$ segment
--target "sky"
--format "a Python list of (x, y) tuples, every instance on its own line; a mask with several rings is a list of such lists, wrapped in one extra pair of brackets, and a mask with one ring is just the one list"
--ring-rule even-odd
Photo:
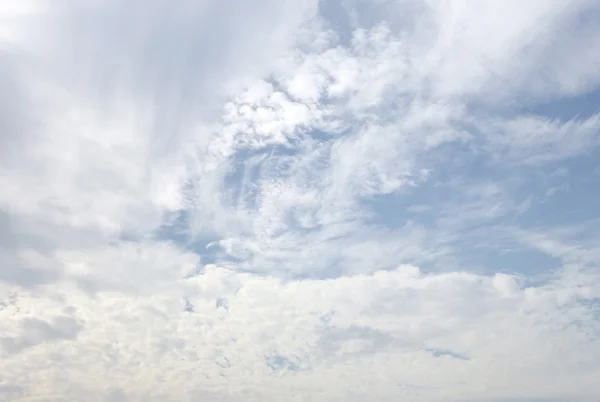
[(4, 0), (0, 2), (0, 401), (91, 402), (177, 401), (418, 402), (597, 402), (600, 389), (600, 70), (600, 3), (596, 0), (177, 0)]

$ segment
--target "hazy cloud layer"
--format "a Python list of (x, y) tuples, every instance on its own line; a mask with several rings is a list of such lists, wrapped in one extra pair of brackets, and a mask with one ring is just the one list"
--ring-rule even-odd
[(15, 401), (464, 401), (593, 401), (600, 393), (600, 233), (598, 229), (600, 137), (600, 6), (593, 0), (479, 1), (198, 1), (26, 1), (0, 4), (0, 400)]

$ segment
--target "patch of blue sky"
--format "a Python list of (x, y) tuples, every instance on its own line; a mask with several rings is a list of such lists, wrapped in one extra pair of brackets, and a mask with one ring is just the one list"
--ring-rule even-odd
[(433, 348), (424, 349), (435, 357), (451, 357), (459, 360), (463, 360), (467, 361), (471, 359), (470, 358), (463, 354), (459, 353), (449, 350), (437, 349)]
[(590, 117), (600, 112), (600, 90), (593, 90), (577, 96), (550, 100), (527, 108), (523, 108), (522, 112), (546, 116), (563, 120), (568, 120), (576, 118), (585, 119)]
[[(210, 247), (218, 238), (210, 236), (193, 236), (190, 232), (190, 220), (193, 212), (189, 210), (182, 210), (172, 213), (171, 217), (164, 222), (158, 229), (154, 231), (153, 236), (155, 240), (169, 241), (186, 250), (192, 251), (201, 257), (202, 265), (214, 263), (218, 261), (223, 257), (218, 247)], [(199, 267), (199, 273), (201, 272), (201, 267)]]
[(455, 255), (459, 262), (457, 265), (467, 268), (470, 272), (481, 274), (499, 273), (510, 274), (525, 275), (535, 281), (549, 276), (562, 265), (559, 259), (537, 250), (523, 248), (505, 249), (498, 245), (484, 247), (486, 246), (471, 246), (457, 247)]
[(270, 369), (274, 371), (279, 371), (283, 370), (296, 371), (300, 370), (299, 366), (289, 359), (283, 356), (276, 354), (268, 356), (265, 356), (265, 362)]
[[(594, 163), (594, 155), (572, 161), (567, 168), (552, 174), (535, 169), (520, 167), (508, 168), (513, 174), (516, 169), (520, 174), (516, 180), (506, 180), (506, 167), (488, 163), (485, 155), (472, 153), (455, 145), (447, 146), (459, 160), (449, 164), (447, 168), (433, 171), (428, 180), (415, 186), (406, 187), (393, 194), (379, 195), (360, 201), (370, 211), (369, 223), (383, 226), (391, 230), (397, 230), (411, 222), (431, 229), (433, 234), (449, 230), (456, 231), (454, 240), (449, 241), (453, 251), (451, 261), (427, 262), (420, 264), (423, 271), (438, 271), (448, 269), (463, 269), (483, 274), (495, 272), (529, 275), (538, 278), (552, 272), (560, 266), (560, 260), (541, 251), (527, 248), (497, 231), (501, 227), (512, 227), (526, 229), (535, 229), (542, 225), (557, 226), (583, 223), (597, 217), (597, 207), (600, 203), (600, 191), (589, 183), (591, 167)], [(485, 193), (481, 196), (474, 192), (480, 186), (500, 184), (498, 195), (492, 195), (491, 204), (497, 196), (499, 202), (507, 203), (506, 210), (495, 215), (473, 217), (471, 213), (478, 207), (478, 199), (487, 204)], [(441, 264), (451, 264), (444, 269)]]
[[(600, 158), (600, 151), (595, 151), (592, 155), (578, 158), (564, 165), (564, 176), (558, 180), (554, 179), (552, 185), (546, 187), (546, 193), (543, 199), (531, 206), (520, 218), (520, 223), (527, 227), (572, 225), (582, 224), (598, 218), (598, 207), (600, 203), (600, 186), (598, 186), (600, 175), (594, 173), (592, 168), (596, 158)], [(536, 186), (534, 182), (530, 182), (532, 186)]]

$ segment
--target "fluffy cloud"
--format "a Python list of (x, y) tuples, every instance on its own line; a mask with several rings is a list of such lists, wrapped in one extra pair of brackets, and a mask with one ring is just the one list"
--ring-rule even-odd
[[(51, 323), (37, 319), (25, 319), (16, 327), (17, 335), (3, 338), (2, 345), (7, 355), (2, 361), (5, 382), (24, 388), (26, 394), (34, 395), (40, 391), (30, 387), (46, 378), (62, 379), (56, 393), (89, 392), (100, 397), (109, 383), (133, 400), (146, 398), (193, 399), (208, 393), (236, 400), (248, 392), (274, 399), (282, 393), (295, 397), (359, 400), (374, 393), (384, 400), (399, 397), (417, 400), (443, 400), (459, 395), (474, 399), (526, 395), (574, 397), (594, 388), (600, 345), (596, 337), (600, 329), (593, 315), (598, 312), (589, 302), (599, 297), (600, 288), (563, 283), (560, 279), (541, 286), (525, 286), (519, 278), (501, 273), (490, 277), (466, 273), (426, 274), (412, 266), (335, 279), (283, 282), (277, 278), (238, 273), (207, 265), (203, 275), (174, 283), (162, 293), (140, 298), (112, 293), (99, 294), (94, 300), (70, 286), (40, 294), (15, 296), (3, 309), (4, 317), (26, 308), (25, 314), (52, 318)], [(168, 396), (158, 388), (146, 386), (149, 382), (169, 384)], [(68, 340), (77, 335), (76, 349)], [(70, 315), (54, 316), (61, 309)], [(185, 304), (176, 297), (186, 294)], [(53, 364), (44, 363), (50, 355)]]
[(597, 110), (570, 116), (542, 112), (569, 103), (572, 111), (598, 89), (598, 5), (592, 1), (343, 1), (179, 2), (114, 0), (81, 4), (68, 0), (52, 3), (33, 0), (0, 8), (0, 400), (178, 401), (182, 400), (431, 401), (560, 399), (589, 401), (598, 391), (600, 335), (596, 194), (588, 189), (596, 181), (599, 126)]

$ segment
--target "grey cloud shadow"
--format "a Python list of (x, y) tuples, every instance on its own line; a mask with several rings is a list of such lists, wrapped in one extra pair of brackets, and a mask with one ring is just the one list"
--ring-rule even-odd
[(0, 384), (0, 400), (12, 400), (21, 396), (25, 393), (26, 389), (22, 386), (11, 384)]
[(59, 276), (58, 270), (37, 269), (31, 266), (20, 257), (19, 252), (25, 249), (34, 249), (42, 254), (50, 252), (52, 248), (51, 244), (44, 240), (28, 233), (23, 222), (6, 212), (0, 209), (0, 281), (16, 284), (27, 288), (55, 281)]
[(124, 393), (122, 389), (118, 388), (111, 388), (107, 393), (104, 399), (105, 402), (126, 402), (127, 400), (126, 394)]
[(1, 51), (0, 49), (0, 163), (3, 165), (18, 163), (20, 158), (14, 156), (19, 154), (19, 149), (31, 139), (31, 133), (34, 126), (28, 112), (30, 105), (23, 87), (21, 74), (19, 72), (21, 65), (21, 61), (18, 55)]
[(0, 338), (0, 345), (5, 352), (11, 355), (47, 342), (55, 342), (63, 340), (74, 340), (83, 328), (81, 324), (73, 317), (65, 316), (58, 316), (49, 321), (45, 321), (35, 318), (30, 318), (24, 319), (21, 323), (21, 333), (17, 336)]
[[(64, 272), (61, 263), (52, 256), (58, 248), (67, 248), (81, 250), (86, 250), (93, 246), (105, 241), (101, 234), (92, 230), (76, 228), (66, 225), (59, 225), (45, 221), (38, 217), (32, 217), (15, 214), (0, 208), (0, 281), (27, 288), (31, 288), (40, 285), (56, 282), (64, 277)], [(22, 253), (33, 251), (41, 262), (34, 263), (23, 258)], [(44, 203), (44, 207), (50, 210), (54, 207), (49, 203)]]

